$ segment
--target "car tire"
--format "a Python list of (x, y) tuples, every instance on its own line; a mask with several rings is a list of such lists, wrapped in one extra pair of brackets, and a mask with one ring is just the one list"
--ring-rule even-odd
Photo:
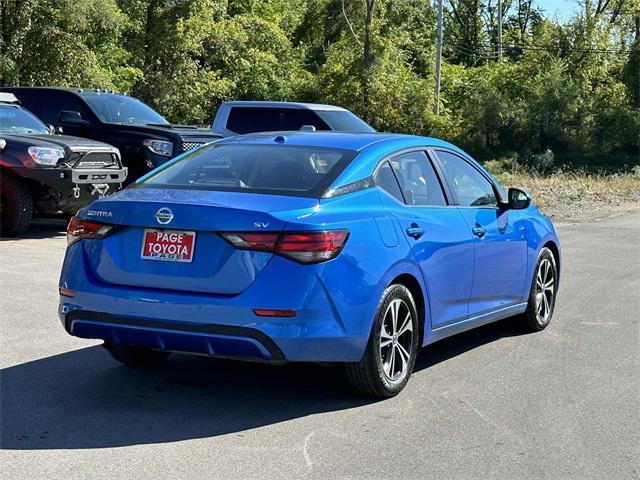
[(3, 172), (1, 176), (0, 189), (0, 236), (5, 237), (13, 237), (22, 234), (28, 227), (31, 221), (33, 213), (33, 199), (30, 191), (23, 181), (18, 178), (7, 174)]
[(417, 311), (414, 300), (409, 290), (404, 285), (394, 284), (385, 290), (379, 302), (366, 348), (362, 358), (358, 363), (346, 364), (346, 374), (349, 383), (354, 390), (367, 396), (387, 398), (397, 395), (406, 385), (414, 368), (419, 346), (420, 330)]
[(552, 252), (549, 248), (543, 247), (538, 256), (530, 289), (527, 307), (523, 315), (521, 316), (523, 328), (529, 331), (536, 332), (545, 329), (550, 323), (554, 310), (558, 283), (557, 266), (555, 258)]
[(103, 346), (110, 354), (116, 360), (128, 366), (150, 368), (160, 366), (170, 356), (171, 352), (166, 352), (154, 350), (145, 347), (129, 345), (117, 345), (105, 342)]

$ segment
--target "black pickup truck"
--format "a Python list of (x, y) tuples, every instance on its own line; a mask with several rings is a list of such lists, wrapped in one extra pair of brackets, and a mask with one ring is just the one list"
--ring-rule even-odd
[(28, 111), (20, 106), (18, 100), (11, 94), (0, 92), (0, 236), (13, 236), (21, 234), (28, 226), (34, 213), (43, 214), (57, 213), (72, 214), (95, 199), (120, 188), (127, 175), (127, 169), (122, 166), (118, 149), (109, 145), (92, 140), (54, 134), (52, 128), (44, 124)]
[(135, 98), (103, 90), (71, 88), (37, 87), (2, 87), (0, 91), (13, 93), (21, 102), (23, 106), (31, 111), (45, 123), (61, 129), (67, 134), (79, 136), (111, 144), (120, 150), (123, 162), (129, 169), (129, 178), (132, 182), (141, 175), (184, 152), (220, 138), (210, 129), (203, 129), (192, 126), (170, 124), (159, 114), (147, 105)]

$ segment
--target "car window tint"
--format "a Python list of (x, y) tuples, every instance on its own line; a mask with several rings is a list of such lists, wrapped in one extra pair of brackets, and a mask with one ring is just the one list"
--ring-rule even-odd
[(374, 180), (377, 186), (384, 190), (388, 193), (393, 196), (399, 201), (404, 203), (404, 199), (396, 178), (388, 162), (386, 160), (380, 167), (375, 175)]
[(104, 93), (97, 93), (93, 94), (88, 94), (83, 96), (84, 100), (99, 118), (103, 122), (110, 123), (139, 125), (154, 124), (167, 124), (166, 119), (156, 112), (146, 104), (134, 98), (123, 95)]
[(319, 110), (314, 112), (319, 116), (329, 125), (331, 130), (335, 131), (350, 132), (374, 132), (374, 129), (361, 119), (351, 112), (344, 110)]
[(318, 130), (330, 130), (329, 126), (313, 111), (304, 109), (276, 109), (277, 121), (277, 126), (278, 130), (286, 131), (287, 130), (300, 130), (301, 127), (305, 125), (312, 125)]
[(314, 112), (306, 109), (251, 107), (232, 107), (229, 116), (227, 123), (227, 128), (232, 131), (239, 134), (274, 131), (285, 131), (298, 130), (305, 125), (312, 125), (318, 130), (330, 130), (329, 126)]
[(437, 152), (438, 157), (441, 161), (450, 186), (454, 192), (461, 206), (497, 206), (497, 202), (494, 190), (491, 183), (474, 167), (465, 160), (458, 156), (448, 152), (442, 151)]
[(29, 112), (15, 105), (0, 104), (0, 133), (19, 134), (31, 134), (29, 133), (43, 134), (47, 134), (47, 126)]
[(315, 197), (319, 197), (355, 156), (355, 152), (329, 148), (279, 145), (246, 145), (212, 144), (189, 153), (176, 162), (169, 165), (139, 183), (143, 187), (147, 186), (169, 188), (219, 190), (253, 193), (273, 193)]
[(58, 124), (59, 115), (61, 111), (78, 111), (83, 119), (87, 119), (86, 110), (82, 102), (73, 94), (65, 92), (54, 92), (52, 93), (48, 93), (45, 98), (42, 106), (40, 118), (45, 124)]
[(419, 151), (400, 155), (389, 161), (398, 179), (407, 204), (413, 206), (444, 206), (447, 204), (443, 191), (436, 174), (425, 152)]

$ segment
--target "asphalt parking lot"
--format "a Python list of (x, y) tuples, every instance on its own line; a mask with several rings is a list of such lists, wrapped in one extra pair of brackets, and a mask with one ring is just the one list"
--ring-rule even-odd
[(508, 320), (434, 344), (421, 353), (414, 375), (404, 393), (387, 401), (372, 401), (349, 394), (336, 370), (314, 365), (267, 366), (176, 355), (159, 371), (131, 370), (116, 364), (97, 343), (67, 336), (56, 317), (57, 281), (66, 241), (62, 225), (42, 223), (32, 227), (22, 239), (0, 242), (1, 319), (0, 348), (0, 477), (4, 479), (157, 478), (323, 479), (466, 478), (630, 479), (640, 477), (640, 213), (635, 212), (597, 223), (559, 226), (565, 262), (555, 317), (547, 331), (524, 335)]

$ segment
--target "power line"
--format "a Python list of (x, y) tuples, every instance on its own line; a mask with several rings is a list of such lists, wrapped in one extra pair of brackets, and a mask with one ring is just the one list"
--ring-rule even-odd
[[(567, 49), (576, 52), (622, 54), (629, 54), (633, 52), (632, 50), (624, 50), (612, 48), (584, 48), (568, 47), (557, 45), (522, 44), (510, 43), (503, 43), (503, 46), (507, 48), (517, 48), (527, 50), (547, 50), (551, 51)], [(491, 48), (493, 46), (482, 42), (481, 45), (487, 48)]]
[[(507, 44), (503, 43), (501, 47), (509, 49), (517, 49), (539, 51), (553, 51), (570, 50), (571, 52), (584, 53), (599, 53), (617, 55), (627, 55), (633, 53), (633, 50), (623, 50), (600, 48), (578, 48), (572, 47), (535, 45), (515, 44)], [(445, 43), (449, 47), (466, 50), (468, 54), (486, 55), (477, 50), (461, 45), (456, 45), (450, 42)], [(495, 46), (481, 43), (479, 45), (487, 49), (491, 49)], [(499, 54), (496, 55), (492, 54), (488, 56), (499, 56)]]
[(473, 50), (466, 47), (451, 44), (447, 44), (447, 47), (456, 51), (459, 53), (470, 56), (474, 56), (475, 58), (480, 59), (492, 60), (498, 58), (497, 53), (480, 53), (476, 50)]
[[(605, 53), (617, 55), (623, 55), (632, 53), (632, 50), (624, 50), (600, 48), (581, 48), (569, 47), (567, 49), (573, 52), (588, 53)], [(536, 50), (551, 51), (564, 50), (566, 47), (558, 46), (528, 45), (517, 44), (505, 44), (504, 46), (508, 48), (528, 50)]]

